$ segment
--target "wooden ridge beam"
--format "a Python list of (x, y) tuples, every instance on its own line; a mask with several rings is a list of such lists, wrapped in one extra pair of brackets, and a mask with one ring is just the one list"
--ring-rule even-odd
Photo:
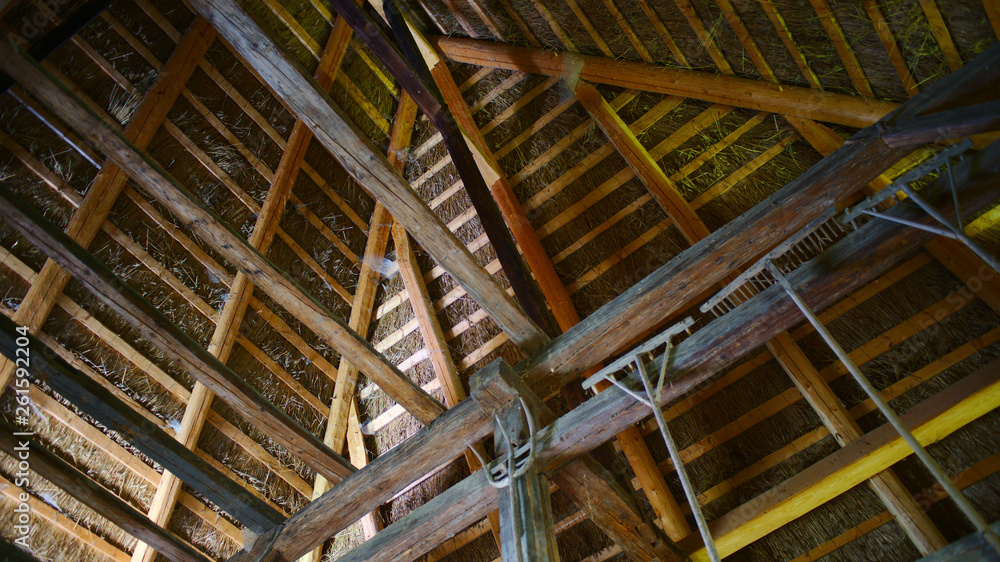
[[(309, 328), (343, 354), (350, 354), (372, 379), (382, 384), (386, 391), (423, 421), (433, 419), (442, 408), (438, 402), (423, 392), (392, 365), (365, 340), (303, 291), (236, 233), (228, 229), (214, 213), (204, 207), (144, 154), (133, 147), (83, 108), (42, 70), (33, 63), (5, 46), (8, 55), (3, 58), (6, 68), (12, 75), (26, 77), (21, 84), (30, 84), (34, 95), (44, 101), (84, 136), (105, 150), (152, 194), (169, 208), (174, 215), (191, 225), (200, 237), (243, 271), (247, 277), (284, 308), (291, 311)], [(317, 463), (321, 471), (330, 472), (332, 465)]]
[[(199, 19), (194, 22), (161, 71), (154, 85), (146, 94), (123, 133), (126, 139), (139, 148), (147, 146), (166, 117), (167, 113), (214, 37), (214, 32), (205, 20)], [(126, 175), (112, 163), (107, 163), (101, 170), (85, 194), (83, 200), (72, 216), (66, 230), (68, 235), (85, 247), (89, 245), (107, 218), (118, 195), (126, 185)], [(69, 274), (62, 270), (51, 260), (46, 260), (37, 280), (32, 285), (17, 311), (14, 321), (20, 325), (27, 326), (32, 333), (37, 332), (48, 316), (70, 278)], [(0, 388), (5, 388), (13, 371), (13, 363), (0, 358)]]
[[(72, 397), (75, 406), (105, 426), (117, 432), (132, 445), (162, 466), (180, 476), (182, 480), (249, 528), (262, 531), (285, 520), (281, 514), (212, 467), (157, 426), (132, 409), (109, 391), (72, 367), (32, 336), (28, 336), (32, 374), (45, 382), (56, 392), (65, 397)], [(14, 357), (17, 325), (3, 315), (0, 319), (0, 350), (5, 356)]]
[[(315, 136), (354, 178), (379, 200), (393, 216), (404, 223), (433, 258), (450, 272), (483, 307), (491, 312), (498, 323), (518, 345), (531, 352), (548, 338), (482, 268), (402, 178), (350, 122), (343, 113), (274, 43), (246, 13), (233, 0), (196, 0), (192, 3), (235, 47), (258, 73), (266, 77), (267, 81), (300, 118), (308, 122)], [(404, 84), (420, 107), (430, 103), (424, 97), (416, 96), (410, 88), (421, 89), (419, 84)], [(348, 23), (358, 32), (358, 24), (348, 19)], [(366, 374), (372, 368), (368, 365), (361, 365)], [(418, 412), (418, 418), (429, 419)], [(369, 28), (365, 32), (378, 32)], [(440, 411), (439, 404), (433, 410)]]
[[(629, 339), (632, 331), (641, 332), (644, 326), (655, 325), (678, 310), (748, 261), (753, 253), (746, 250), (746, 241), (753, 240), (756, 248), (763, 250), (773, 246), (858, 189), (907, 154), (906, 150), (887, 147), (878, 139), (862, 139), (845, 145), (764, 201), (686, 250), (530, 357), (519, 367), (535, 391), (545, 397), (578, 373), (603, 360)], [(1000, 81), (1000, 46), (995, 46), (945, 81), (939, 82), (905, 104), (885, 121), (890, 123), (930, 112), (947, 103), (955, 103)]]
[(510, 69), (550, 76), (561, 76), (571, 57), (581, 68), (579, 78), (586, 81), (666, 94), (781, 114), (794, 115), (827, 122), (859, 127), (869, 126), (896, 108), (895, 104), (871, 98), (860, 97), (690, 70), (667, 68), (646, 63), (610, 60), (605, 58), (568, 53), (536, 50), (469, 39), (432, 37), (430, 42), (449, 60), (489, 67)]
[[(913, 453), (892, 426), (886, 424), (844, 447), (821, 462), (813, 465), (737, 509), (713, 521), (711, 528), (721, 555), (729, 554), (832, 499)], [(958, 382), (903, 414), (901, 418), (922, 444), (927, 445), (937, 442), (1000, 406), (1000, 362), (994, 362)], [(704, 549), (694, 552), (692, 559), (697, 561), (708, 560)], [(697, 537), (685, 545), (690, 550), (695, 550)]]
[[(266, 255), (277, 231), (280, 219), (303, 161), (311, 136), (303, 121), (295, 122), (265, 200), (257, 214), (257, 219), (248, 242), (255, 250)], [(242, 271), (237, 273), (230, 287), (230, 293), (216, 323), (208, 351), (222, 362), (227, 362), (235, 343), (253, 292), (253, 285)], [(183, 445), (191, 449), (195, 448), (208, 417), (214, 393), (201, 382), (196, 382), (176, 436)], [(160, 525), (166, 525), (181, 492), (181, 481), (166, 470), (158, 485), (148, 513), (151, 520)], [(346, 40), (338, 40), (336, 33), (331, 35), (314, 76), (323, 88), (329, 89), (345, 52)], [(132, 562), (153, 562), (155, 545), (139, 543), (133, 553)]]
[(184, 540), (153, 521), (90, 478), (31, 439), (15, 436), (19, 429), (6, 423), (0, 425), (0, 450), (13, 459), (30, 459), (31, 470), (134, 537), (153, 545), (171, 559), (198, 562), (209, 562), (208, 558)]

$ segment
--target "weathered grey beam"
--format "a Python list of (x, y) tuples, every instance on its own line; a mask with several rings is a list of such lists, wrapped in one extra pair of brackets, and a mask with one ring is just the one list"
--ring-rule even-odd
[[(91, 112), (46, 70), (7, 42), (0, 42), (0, 66), (86, 140), (98, 147), (152, 197), (160, 202), (202, 239), (242, 272), (258, 287), (340, 353), (345, 355), (390, 396), (422, 422), (427, 423), (444, 410), (443, 406), (402, 373), (367, 341), (298, 286), (294, 280), (256, 250), (212, 211), (184, 188), (147, 154), (137, 149), (112, 128)], [(324, 453), (312, 461), (302, 458), (314, 469), (335, 481), (339, 480), (346, 465)], [(325, 449), (321, 442), (292, 430), (288, 436), (306, 443), (311, 439)], [(292, 447), (296, 454), (307, 452), (293, 440)], [(228, 393), (211, 389), (225, 400)], [(277, 431), (276, 438), (286, 437)], [(251, 417), (255, 413), (242, 411)]]
[(71, 401), (80, 410), (106, 427), (116, 432), (137, 449), (177, 476), (198, 493), (203, 495), (254, 532), (263, 532), (284, 521), (283, 515), (208, 464), (196, 454), (124, 403), (107, 389), (72, 367), (33, 336), (21, 336), (16, 332), (17, 326), (6, 316), (0, 315), (0, 353), (14, 361), (17, 357), (18, 337), (26, 337), (28, 341), (29, 373), (43, 381), (58, 394)]
[[(580, 373), (615, 353), (622, 346), (651, 326), (657, 325), (691, 304), (696, 297), (754, 258), (760, 252), (769, 249), (875, 178), (908, 153), (908, 149), (887, 147), (879, 138), (870, 138), (875, 127), (864, 131), (769, 198), (683, 252), (518, 365), (529, 387), (545, 398)], [(993, 46), (959, 71), (940, 81), (901, 106), (879, 123), (887, 125), (960, 105), (965, 100), (973, 101), (1000, 85), (1000, 43)]]
[(24, 201), (14, 195), (4, 186), (0, 186), (0, 216), (7, 225), (14, 228), (130, 324), (148, 341), (197, 380), (203, 384), (310, 466), (328, 478), (338, 481), (355, 470), (348, 461), (330, 449), (317, 437), (302, 427), (278, 407), (268, 401), (253, 387), (174, 324), (152, 304), (115, 275), (112, 271)]
[(494, 319), (513, 341), (528, 353), (535, 352), (549, 337), (530, 319), (495, 281), (381, 154), (299, 64), (288, 56), (234, 0), (191, 0), (191, 4), (225, 37), (296, 115), (309, 126), (316, 138), (338, 161), (345, 170), (374, 196), (406, 229), (414, 238)]
[(153, 546), (168, 558), (180, 562), (209, 562), (210, 559), (175, 534), (154, 523), (145, 515), (126, 503), (117, 496), (31, 439), (17, 436), (18, 428), (5, 423), (0, 423), (0, 450), (12, 458), (28, 460), (31, 470), (134, 537)]
[(939, 112), (896, 123), (881, 132), (879, 136), (887, 145), (895, 147), (905, 147), (953, 139), (1000, 130), (1000, 101), (993, 101)]
[[(962, 562), (983, 561), (996, 562), (1000, 561), (1000, 554), (992, 544), (986, 540), (983, 533), (976, 532), (954, 542), (942, 549), (920, 559), (919, 562)], [(991, 524), (991, 528), (995, 533), (1000, 534), (1000, 522)]]

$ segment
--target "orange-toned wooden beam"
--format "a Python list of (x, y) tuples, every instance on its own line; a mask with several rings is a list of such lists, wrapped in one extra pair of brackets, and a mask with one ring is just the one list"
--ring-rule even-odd
[(581, 68), (580, 79), (588, 81), (667, 94), (782, 114), (799, 116), (826, 122), (862, 127), (872, 124), (898, 105), (868, 97), (853, 96), (755, 80), (682, 69), (675, 69), (644, 63), (612, 60), (598, 57), (550, 51), (541, 51), (468, 39), (433, 37), (430, 42), (449, 60), (488, 67), (503, 68), (552, 76), (562, 76), (571, 56)]

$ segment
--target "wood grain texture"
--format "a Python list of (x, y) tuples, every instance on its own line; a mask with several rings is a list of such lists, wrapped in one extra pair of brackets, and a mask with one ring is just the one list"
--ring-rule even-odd
[(856, 127), (866, 127), (896, 108), (895, 104), (871, 98), (852, 96), (717, 74), (680, 69), (673, 69), (645, 63), (612, 60), (598, 57), (551, 51), (534, 51), (524, 48), (467, 39), (435, 37), (430, 40), (445, 58), (458, 62), (553, 76), (561, 76), (571, 56), (575, 64), (582, 66), (580, 78), (587, 81), (666, 94), (776, 113), (793, 115)]
[[(307, 123), (318, 141), (326, 147), (348, 173), (378, 199), (394, 217), (405, 225), (425, 250), (455, 278), (495, 319), (515, 343), (531, 351), (547, 338), (479, 264), (469, 252), (390, 165), (386, 159), (316, 84), (306, 76), (302, 68), (284, 53), (233, 0), (194, 0), (193, 7), (208, 19), (300, 118)], [(365, 33), (377, 31), (369, 28), (373, 25), (348, 21), (360, 39)], [(426, 421), (431, 410), (419, 407), (414, 413), (418, 419)], [(407, 85), (406, 90), (426, 112), (425, 103)], [(366, 375), (371, 366), (358, 361)], [(360, 349), (345, 353), (364, 356)], [(401, 395), (396, 402), (409, 403)], [(359, 31), (362, 25), (370, 26)]]
[[(279, 270), (173, 179), (156, 163), (87, 111), (43, 70), (12, 50), (9, 44), (0, 47), (5, 69), (14, 76), (82, 135), (112, 157), (118, 165), (211, 246), (247, 275), (248, 279), (341, 353), (352, 356), (357, 364), (391, 396), (406, 407), (419, 419), (426, 421), (434, 418), (444, 407), (410, 381), (359, 335), (305, 292), (286, 274)], [(334, 474), (321, 466), (318, 470)]]

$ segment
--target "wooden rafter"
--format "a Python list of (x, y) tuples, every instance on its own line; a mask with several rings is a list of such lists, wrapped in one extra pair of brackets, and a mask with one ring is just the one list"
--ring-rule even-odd
[[(176, 216), (197, 226), (194, 230), (210, 245), (237, 266), (259, 287), (287, 310), (291, 310), (305, 325), (325, 339), (338, 351), (352, 355), (370, 377), (382, 383), (389, 394), (412, 410), (418, 418), (428, 422), (442, 409), (439, 403), (418, 388), (355, 332), (292, 284), (268, 261), (237, 235), (224, 227), (222, 222), (210, 211), (204, 208), (160, 169), (90, 114), (85, 112), (78, 103), (56, 86), (28, 60), (8, 49), (8, 72), (15, 76), (75, 128), (128, 169), (129, 175), (140, 180), (147, 190), (167, 206)], [(330, 471), (321, 464), (319, 470)]]
[(915, 81), (903, 57), (901, 51), (889, 25), (879, 8), (876, 0), (863, 0), (862, 4), (884, 47), (890, 60), (898, 74), (908, 95), (912, 97), (919, 92)]
[[(298, 120), (293, 127), (264, 204), (258, 209), (257, 220), (248, 242), (258, 252), (266, 255), (277, 230), (279, 221), (304, 158), (311, 136), (305, 124)], [(223, 362), (228, 361), (253, 292), (253, 285), (243, 272), (237, 272), (230, 289), (230, 294), (219, 316), (208, 350)], [(177, 436), (178, 440), (190, 449), (195, 447), (207, 418), (214, 395), (204, 384), (197, 382), (185, 410)], [(166, 525), (180, 492), (181, 481), (167, 471), (158, 486), (148, 513), (151, 519), (159, 525)], [(322, 87), (329, 89), (346, 50), (345, 40), (337, 40), (336, 35), (331, 34), (333, 40), (329, 42), (321, 59), (315, 77)], [(152, 562), (156, 552), (141, 543), (133, 554), (133, 562)]]
[(853, 51), (836, 15), (827, 0), (809, 0), (812, 5), (838, 53), (853, 84), (860, 94), (869, 98), (874, 97), (874, 93), (861, 65)]
[(799, 48), (784, 19), (772, 1), (764, 1), (759, 4), (767, 16), (779, 37), (809, 85), (813, 88), (822, 90), (823, 88), (819, 79), (808, 63), (803, 53)]
[[(169, 109), (214, 37), (214, 32), (205, 20), (196, 20), (172, 54), (165, 71), (143, 99), (124, 132), (125, 137), (137, 147), (144, 148), (165, 119)], [(83, 246), (89, 245), (104, 223), (118, 195), (126, 185), (126, 175), (112, 163), (103, 168), (87, 192), (67, 227), (67, 234)], [(34, 332), (40, 329), (62, 292), (70, 277), (51, 260), (47, 260), (38, 278), (29, 290), (15, 316), (14, 321)], [(5, 388), (13, 370), (13, 364), (3, 358), (0, 362), (0, 388)]]
[(734, 75), (731, 65), (718, 46), (713, 36), (706, 28), (697, 11), (690, 0), (673, 0), (677, 7), (684, 16), (688, 23), (700, 42), (702, 47), (706, 50), (719, 70), (726, 75)]
[[(310, 122), (315, 136), (338, 160), (345, 169), (382, 202), (391, 213), (417, 235), (418, 242), (463, 285), (472, 296), (493, 314), (498, 323), (518, 345), (529, 351), (535, 349), (548, 338), (476, 262), (474, 258), (446, 228), (412, 189), (336, 107), (278, 48), (256, 23), (233, 0), (199, 0), (193, 4), (235, 47), (258, 73), (266, 77), (281, 99), (288, 103), (299, 117)], [(401, 80), (410, 79), (403, 84), (420, 106), (432, 107), (437, 103), (414, 75), (396, 77)], [(422, 91), (422, 98), (413, 94), (413, 89)], [(266, 50), (260, 45), (270, 45)]]
[[(604, 58), (573, 54), (582, 66), (579, 78), (587, 81), (643, 90), (776, 113), (800, 116), (827, 122), (859, 127), (868, 126), (888, 113), (897, 105), (879, 100), (763, 82), (755, 80), (682, 69), (674, 69), (638, 62), (608, 60)], [(491, 67), (512, 69), (550, 76), (560, 76), (565, 69), (564, 53), (532, 51), (524, 48), (465, 39), (437, 37), (430, 39), (446, 58), (459, 62)]]
[(949, 69), (954, 72), (963, 66), (963, 62), (935, 0), (920, 0), (920, 4), (921, 8), (933, 35), (944, 56)]

